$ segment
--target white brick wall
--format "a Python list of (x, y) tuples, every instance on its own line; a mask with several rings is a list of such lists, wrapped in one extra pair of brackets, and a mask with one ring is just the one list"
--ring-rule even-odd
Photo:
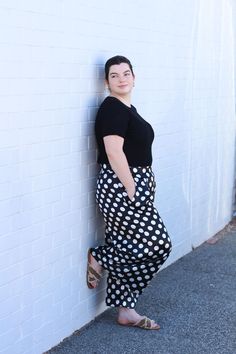
[[(231, 0), (232, 4), (232, 14), (233, 22), (234, 40), (234, 75), (235, 81), (234, 79), (235, 91), (235, 99), (236, 97), (236, 58), (236, 19), (236, 0)], [(233, 200), (233, 207), (234, 215), (236, 215), (236, 163), (235, 166), (234, 181)], [(235, 142), (235, 161), (236, 159), (236, 140)], [(236, 111), (236, 107), (235, 105), (235, 109)]]
[(144, 1), (138, 0), (120, 1), (118, 5), (106, 0), (94, 1), (73, 0), (29, 1), (0, 0), (0, 37), (0, 276), (0, 354), (40, 354), (88, 322), (105, 309), (104, 302), (105, 277), (96, 291), (87, 290), (85, 278), (87, 248), (103, 241), (103, 222), (93, 199), (97, 169), (93, 122), (97, 107), (104, 96), (103, 81), (103, 64), (106, 59), (116, 54), (123, 54), (132, 60), (137, 78), (133, 101), (142, 115), (153, 124), (156, 134), (153, 150), (157, 187), (156, 204), (172, 238), (174, 247), (169, 264), (220, 230), (231, 219), (234, 161), (235, 116), (234, 109), (233, 62), (231, 23), (231, 2), (227, 0), (186, 0)]

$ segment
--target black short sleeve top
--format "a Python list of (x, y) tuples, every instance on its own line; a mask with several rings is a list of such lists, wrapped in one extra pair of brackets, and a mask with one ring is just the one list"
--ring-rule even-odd
[(97, 162), (101, 164), (104, 163), (109, 164), (108, 158), (104, 147), (103, 137), (109, 135), (117, 135), (124, 138), (123, 150), (128, 161), (129, 166), (152, 166), (152, 153), (151, 148), (154, 137), (154, 132), (152, 126), (140, 116), (134, 106), (129, 107), (115, 97), (108, 96), (103, 101), (97, 113), (95, 124), (95, 132), (98, 148), (98, 155)]

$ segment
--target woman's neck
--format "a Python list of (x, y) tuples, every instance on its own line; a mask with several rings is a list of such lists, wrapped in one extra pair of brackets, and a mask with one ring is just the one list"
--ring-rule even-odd
[(114, 97), (118, 99), (123, 103), (129, 107), (131, 107), (131, 98), (130, 94), (129, 96), (122, 96), (111, 94), (109, 95), (112, 97)]

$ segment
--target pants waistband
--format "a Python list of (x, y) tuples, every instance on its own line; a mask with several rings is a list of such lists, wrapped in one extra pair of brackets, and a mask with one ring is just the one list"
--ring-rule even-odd
[[(134, 173), (138, 172), (142, 172), (144, 173), (150, 171), (152, 171), (152, 167), (150, 166), (129, 166), (130, 170), (134, 172)], [(111, 165), (109, 164), (100, 164), (101, 168), (105, 170), (105, 169), (112, 170)]]

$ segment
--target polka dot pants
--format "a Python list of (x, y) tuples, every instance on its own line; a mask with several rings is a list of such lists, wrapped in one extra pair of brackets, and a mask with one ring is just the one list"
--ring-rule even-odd
[(129, 167), (135, 181), (136, 189), (134, 197), (130, 200), (123, 185), (109, 165), (103, 164), (98, 177), (97, 182), (96, 200), (103, 215), (105, 223), (105, 245), (99, 246), (91, 249), (92, 254), (101, 266), (108, 271), (106, 305), (113, 307), (121, 307), (134, 308), (140, 295), (168, 257), (171, 250), (171, 242), (168, 233), (162, 220), (157, 210), (153, 205), (156, 185), (154, 174), (151, 167)]

